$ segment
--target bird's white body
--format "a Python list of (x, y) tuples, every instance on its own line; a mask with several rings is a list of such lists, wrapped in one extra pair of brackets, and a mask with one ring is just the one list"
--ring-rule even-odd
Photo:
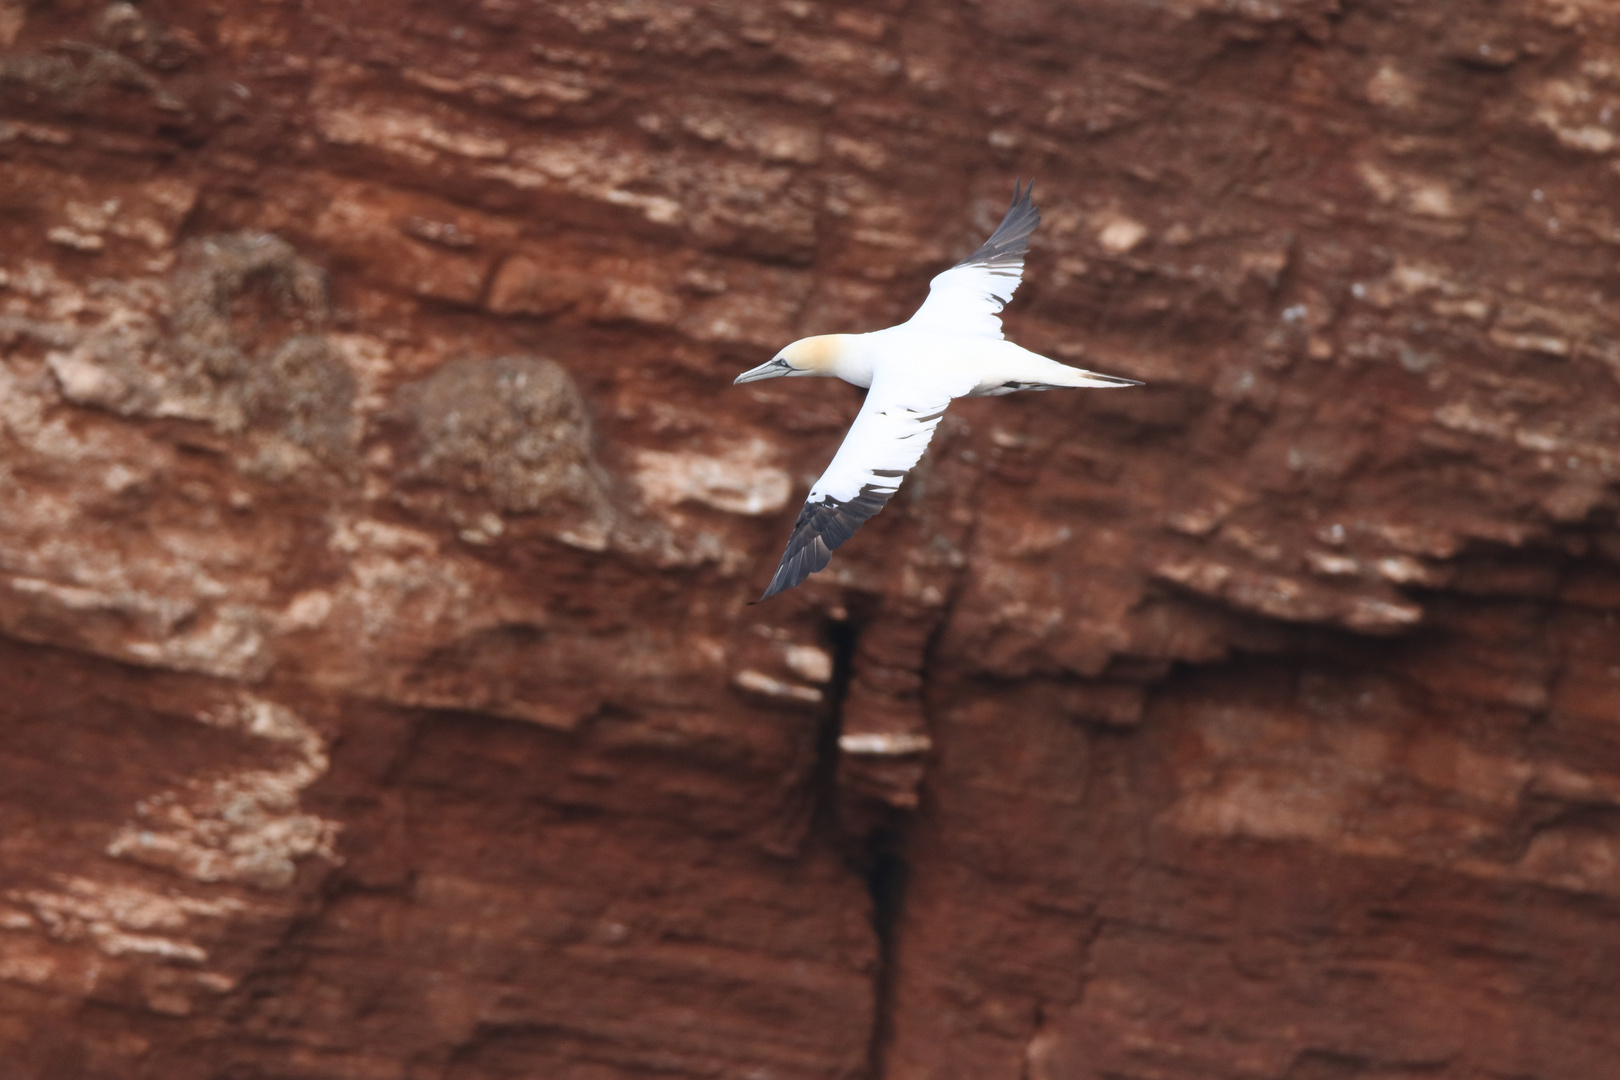
[[(961, 380), (972, 378), (973, 388), (960, 396), (998, 396), (1037, 386), (1047, 388), (1098, 385), (1093, 374), (1049, 359), (1002, 338), (955, 334), (914, 326), (910, 321), (881, 330), (858, 334), (832, 335), (843, 346), (834, 354), (826, 374), (863, 388), (871, 388), (876, 371), (891, 373), (913, 385), (922, 386), (935, 382), (959, 386)], [(1118, 385), (1111, 381), (1100, 385)]]
[(827, 564), (831, 551), (841, 544), (897, 490), (901, 479), (919, 460), (951, 400), (965, 396), (995, 396), (1026, 390), (1137, 385), (1134, 381), (1101, 375), (1054, 361), (1005, 340), (998, 315), (1020, 282), (1028, 238), (1040, 219), (1027, 190), (1015, 190), (1014, 202), (998, 229), (975, 253), (931, 280), (929, 297), (908, 322), (869, 333), (820, 335), (795, 341), (770, 361), (737, 377), (738, 384), (782, 376), (836, 377), (868, 390), (866, 401), (832, 462), (811, 490), (777, 572), (761, 600), (798, 583)]

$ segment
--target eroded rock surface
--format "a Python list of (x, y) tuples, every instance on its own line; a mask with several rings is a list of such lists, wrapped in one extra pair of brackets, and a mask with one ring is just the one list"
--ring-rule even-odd
[[(1620, 18), (1597, 3), (737, 4), (29, 4), (0, 0), (0, 1060), (8, 1077), (1015, 1077), (1587, 1080), (1620, 1061), (1620, 535), (1620, 335), (1612, 190), (1620, 160)], [(805, 587), (753, 608), (802, 496), (855, 415), (858, 392), (815, 379), (731, 387), (732, 376), (801, 334), (889, 325), (996, 222), (1016, 176), (1034, 175), (1044, 216), (1008, 331), (1035, 350), (1147, 382), (1143, 389), (958, 402), (900, 496)]]

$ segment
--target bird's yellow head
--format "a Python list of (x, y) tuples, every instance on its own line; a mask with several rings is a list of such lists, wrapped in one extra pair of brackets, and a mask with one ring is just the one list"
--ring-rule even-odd
[(743, 373), (734, 380), (734, 385), (771, 378), (787, 376), (831, 376), (835, 374), (839, 360), (844, 351), (846, 335), (834, 334), (808, 337), (794, 342), (783, 349), (770, 361)]

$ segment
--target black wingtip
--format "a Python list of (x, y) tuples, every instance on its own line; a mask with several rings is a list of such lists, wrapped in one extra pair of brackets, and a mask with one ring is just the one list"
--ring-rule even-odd
[(1034, 208), (1032, 196), (1034, 180), (1033, 178), (1026, 184), (1019, 179), (1015, 177), (1015, 190), (1006, 215), (1003, 217), (1010, 217), (1017, 211), (1022, 210), (1033, 211), (1038, 217), (1038, 209)]
[(883, 508), (896, 489), (870, 483), (864, 485), (853, 499), (839, 500), (823, 496), (820, 500), (806, 503), (802, 509), (778, 567), (768, 587), (756, 604), (802, 583), (812, 574), (823, 570), (829, 564), (832, 552), (848, 540), (864, 522)]
[(1000, 223), (987, 240), (971, 254), (959, 262), (956, 266), (975, 265), (994, 267), (1022, 266), (1022, 257), (1027, 251), (1030, 234), (1040, 225), (1041, 213), (1032, 200), (1033, 178), (1026, 184), (1015, 178), (1015, 192), (1012, 202)]

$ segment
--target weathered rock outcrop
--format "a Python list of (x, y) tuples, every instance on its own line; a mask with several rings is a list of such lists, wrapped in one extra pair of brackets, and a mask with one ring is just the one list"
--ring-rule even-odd
[[(1620, 1061), (1620, 334), (1613, 193), (1620, 162), (1620, 14), (1590, 1), (1347, 3), (664, 4), (640, 0), (316, 5), (0, 1), (0, 1070), (18, 1078), (681, 1076), (1587, 1080)], [(854, 389), (813, 379), (731, 388), (730, 377), (800, 334), (888, 325), (996, 222), (1016, 175), (1035, 175), (1044, 218), (1008, 328), (1032, 349), (1148, 382), (1144, 389), (958, 402), (900, 496), (806, 586), (755, 608), (790, 520), (859, 405)]]

